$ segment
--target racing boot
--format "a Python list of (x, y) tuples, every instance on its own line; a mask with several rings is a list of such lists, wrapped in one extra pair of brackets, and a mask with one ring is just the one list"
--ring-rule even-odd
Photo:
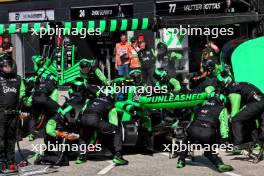
[(117, 152), (114, 157), (113, 159), (113, 163), (117, 165), (127, 165), (128, 163), (128, 161), (124, 159), (121, 153), (119, 152)]
[(206, 157), (211, 161), (213, 165), (215, 165), (218, 171), (221, 172), (228, 172), (233, 170), (233, 167), (229, 165), (224, 164), (222, 160), (217, 154), (213, 154), (210, 152), (205, 152), (204, 155)]
[(254, 151), (259, 152), (261, 149), (262, 148), (260, 144), (255, 144), (252, 149)]
[(18, 169), (16, 163), (11, 162), (7, 164), (7, 168), (6, 168), (0, 172), (4, 173), (2, 174), (12, 174), (18, 172)]
[(181, 160), (180, 159), (177, 163), (176, 168), (181, 168), (185, 167), (186, 163), (185, 165), (185, 161)]
[(6, 162), (1, 161), (0, 164), (0, 173), (2, 173), (2, 171), (6, 170), (7, 166)]
[(38, 165), (41, 164), (42, 155), (38, 153), (37, 152), (34, 156), (34, 165)]
[(76, 164), (82, 164), (86, 162), (86, 157), (84, 153), (83, 155), (79, 155), (76, 160), (75, 163)]
[(228, 172), (234, 170), (232, 166), (231, 165), (227, 165), (223, 163), (221, 163), (217, 165), (217, 170), (220, 172)]
[(28, 137), (28, 139), (30, 142), (35, 140), (35, 135), (31, 134), (29, 134)]

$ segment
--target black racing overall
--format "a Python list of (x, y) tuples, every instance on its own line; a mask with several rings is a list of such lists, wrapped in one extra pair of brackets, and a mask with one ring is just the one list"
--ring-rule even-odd
[(14, 157), (15, 151), (16, 134), (17, 122), (17, 115), (16, 110), (19, 100), (19, 93), (20, 89), (21, 79), (19, 76), (15, 75), (4, 76), (0, 73), (0, 162), (14, 162), (15, 156)]
[[(252, 131), (256, 130), (257, 126), (255, 120), (258, 119), (260, 120), (260, 131), (264, 131), (264, 122), (263, 118), (264, 108), (264, 97), (261, 91), (255, 86), (249, 83), (246, 83), (243, 82), (239, 83), (232, 83), (228, 88), (228, 93), (236, 93), (240, 94), (242, 99), (242, 104), (246, 106), (238, 113), (236, 115), (233, 119), (232, 123), (232, 127), (234, 142), (236, 144), (240, 144), (254, 140), (258, 140), (252, 135)], [(264, 137), (263, 132), (261, 133)]]

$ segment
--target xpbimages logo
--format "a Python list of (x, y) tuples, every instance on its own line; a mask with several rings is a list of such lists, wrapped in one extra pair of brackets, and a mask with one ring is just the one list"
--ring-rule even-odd
[(41, 38), (47, 35), (54, 36), (52, 35), (61, 36), (65, 34), (78, 36), (79, 34), (80, 38), (86, 38), (88, 34), (89, 35), (101, 35), (102, 33), (100, 28), (94, 28), (96, 29), (90, 28), (70, 28), (72, 29), (66, 28), (58, 28), (60, 27), (52, 28), (45, 28), (43, 27), (38, 30), (37, 30), (33, 28), (32, 30), (33, 30), (31, 35), (35, 35), (40, 37)]
[(217, 27), (217, 28), (199, 27), (193, 27), (189, 25), (185, 26), (180, 25), (178, 28), (176, 28), (164, 29), (166, 34), (169, 35), (178, 36), (176, 35), (185, 36), (185, 35), (192, 36), (198, 36), (196, 35), (205, 36), (210, 36), (213, 38), (217, 38), (220, 36), (230, 36), (234, 35), (234, 28), (229, 27), (229, 28), (222, 27), (222, 28)]
[(115, 85), (113, 86), (98, 86), (99, 90), (100, 93), (104, 93), (104, 94), (108, 93), (119, 94), (126, 94), (131, 93), (136, 95), (140, 95), (151, 96), (154, 94), (164, 94), (168, 93), (168, 90), (166, 86), (161, 86), (163, 87), (157, 86), (127, 86), (123, 85), (119, 86), (120, 85)]
[(221, 151), (225, 151), (232, 152), (234, 149), (234, 145), (232, 144), (196, 144), (190, 143), (190, 141), (186, 142), (188, 143), (184, 143), (181, 141), (177, 142), (179, 143), (173, 144), (163, 144), (164, 148), (163, 151), (166, 152), (173, 153), (171, 154), (178, 153), (188, 151), (192, 152), (194, 151), (198, 151), (203, 149), (203, 151), (209, 151), (215, 154), (219, 153), (219, 149)]
[(99, 152), (103, 149), (102, 148), (101, 144), (88, 144), (90, 145), (84, 144), (61, 144), (56, 141), (56, 143), (50, 143), (49, 140), (47, 144), (31, 144), (32, 148), (31, 151), (36, 152), (42, 153), (46, 151), (50, 151), (63, 152), (67, 151), (68, 152), (79, 152), (80, 154), (84, 154), (88, 152)]

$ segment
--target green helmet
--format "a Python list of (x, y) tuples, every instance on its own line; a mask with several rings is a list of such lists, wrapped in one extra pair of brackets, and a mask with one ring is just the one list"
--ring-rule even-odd
[(205, 92), (208, 93), (208, 99), (210, 100), (214, 100), (219, 102), (220, 103), (225, 104), (226, 102), (226, 97), (222, 94), (217, 91), (213, 86), (209, 86), (205, 88)]

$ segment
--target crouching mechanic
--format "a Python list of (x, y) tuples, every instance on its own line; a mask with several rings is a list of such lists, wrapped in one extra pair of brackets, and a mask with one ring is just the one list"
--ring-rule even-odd
[(52, 62), (51, 59), (47, 58), (44, 59), (40, 56), (33, 56), (34, 68), (37, 73), (37, 76), (33, 77), (35, 78), (30, 80), (33, 81), (34, 89), (32, 97), (32, 106), (33, 116), (31, 119), (29, 127), (30, 128), (30, 132), (29, 139), (30, 141), (34, 140), (35, 137), (37, 132), (36, 129), (36, 120), (40, 114), (41, 112), (45, 112), (45, 118), (49, 118), (55, 115), (60, 106), (59, 107), (58, 101), (58, 97), (59, 97), (57, 88), (58, 76), (56, 69), (56, 68)]
[(81, 76), (85, 81), (85, 83), (86, 85), (88, 81), (89, 84), (101, 84), (101, 83), (106, 86), (109, 86), (111, 84), (110, 79), (109, 81), (98, 67), (97, 60), (93, 59), (82, 59), (79, 64), (80, 68), (80, 72)]
[(108, 80), (99, 68), (97, 68), (97, 63), (95, 59), (87, 60), (89, 59), (82, 59), (79, 63), (79, 69), (80, 75), (72, 81), (70, 82), (71, 87), (68, 91), (70, 97), (73, 98), (80, 98), (85, 101), (88, 97), (89, 100), (92, 97), (96, 96), (96, 92), (100, 89), (95, 85), (99, 85), (110, 86), (111, 82), (112, 81)]
[(117, 122), (111, 122), (111, 116), (117, 115), (117, 113), (114, 107), (114, 98), (111, 93), (106, 92), (96, 98), (92, 99), (88, 102), (87, 106), (83, 113), (82, 119), (81, 120), (81, 124), (84, 129), (91, 129), (91, 128), (95, 130), (100, 134), (102, 135), (103, 139), (107, 140), (109, 139), (109, 135), (111, 136), (111, 140), (110, 142), (112, 143), (110, 147), (114, 155), (113, 162), (117, 165), (124, 165), (128, 164), (128, 161), (123, 158), (122, 153), (122, 132), (121, 128)]
[[(232, 166), (224, 164), (220, 157), (216, 154), (214, 150), (217, 150), (213, 146), (214, 144), (218, 144), (220, 140), (227, 141), (228, 137), (229, 130), (228, 125), (228, 113), (225, 107), (225, 97), (221, 94), (213, 92), (209, 94), (209, 100), (204, 105), (200, 107), (196, 110), (194, 118), (191, 124), (187, 130), (187, 136), (186, 145), (188, 140), (192, 143), (196, 143), (201, 144), (205, 148), (206, 146), (207, 150), (204, 152), (204, 156), (208, 158), (213, 164), (219, 172), (227, 172), (233, 170)], [(177, 168), (181, 168), (185, 166), (185, 159), (189, 151), (185, 150), (180, 152), (180, 156), (177, 164)], [(212, 92), (208, 89), (215, 89), (212, 87), (208, 87), (206, 91)], [(221, 139), (219, 138), (221, 135)]]
[[(262, 92), (255, 86), (252, 84), (244, 82), (237, 83), (233, 81), (229, 80), (231, 81), (227, 82), (226, 81), (225, 88), (228, 94), (235, 93), (242, 95), (241, 96), (241, 105), (245, 105), (244, 106), (232, 119), (232, 127), (234, 142), (234, 144), (239, 145), (244, 143), (251, 142), (252, 140), (256, 142), (258, 139), (261, 143), (262, 142), (264, 141), (264, 120), (262, 114), (263, 116), (264, 110), (264, 96)], [(260, 127), (258, 132), (256, 130), (257, 128), (256, 124), (256, 120), (259, 120), (260, 124)], [(252, 135), (253, 130), (257, 132), (253, 135)]]
[(158, 68), (160, 69), (156, 69), (154, 73), (154, 78), (157, 80), (155, 86), (157, 86), (163, 89), (164, 88), (168, 91), (180, 92), (179, 91), (181, 90), (181, 86), (179, 81), (174, 78), (170, 78), (168, 74), (168, 71), (162, 68)]
[[(77, 140), (79, 137), (78, 133), (77, 133), (79, 129), (78, 123), (78, 119), (76, 117), (75, 110), (72, 105), (64, 104), (63, 107), (59, 108), (58, 113), (52, 118), (48, 121), (45, 128), (45, 132), (44, 141), (46, 146), (46, 150), (44, 151), (44, 155), (38, 154), (35, 155), (35, 164), (48, 164), (62, 166), (68, 166), (69, 164), (69, 157), (73, 156), (73, 152), (71, 149), (72, 144), (75, 144), (79, 146), (79, 141)], [(55, 144), (56, 148), (53, 148), (53, 149), (50, 147)], [(60, 146), (61, 144), (61, 147), (57, 147), (58, 146)]]
[(25, 93), (25, 87), (21, 77), (14, 73), (12, 68), (14, 64), (12, 58), (7, 54), (2, 54), (0, 57), (0, 172), (5, 173), (15, 172), (17, 168), (15, 162), (15, 151), (16, 135), (18, 115), (17, 110), (20, 100), (24, 97)]

